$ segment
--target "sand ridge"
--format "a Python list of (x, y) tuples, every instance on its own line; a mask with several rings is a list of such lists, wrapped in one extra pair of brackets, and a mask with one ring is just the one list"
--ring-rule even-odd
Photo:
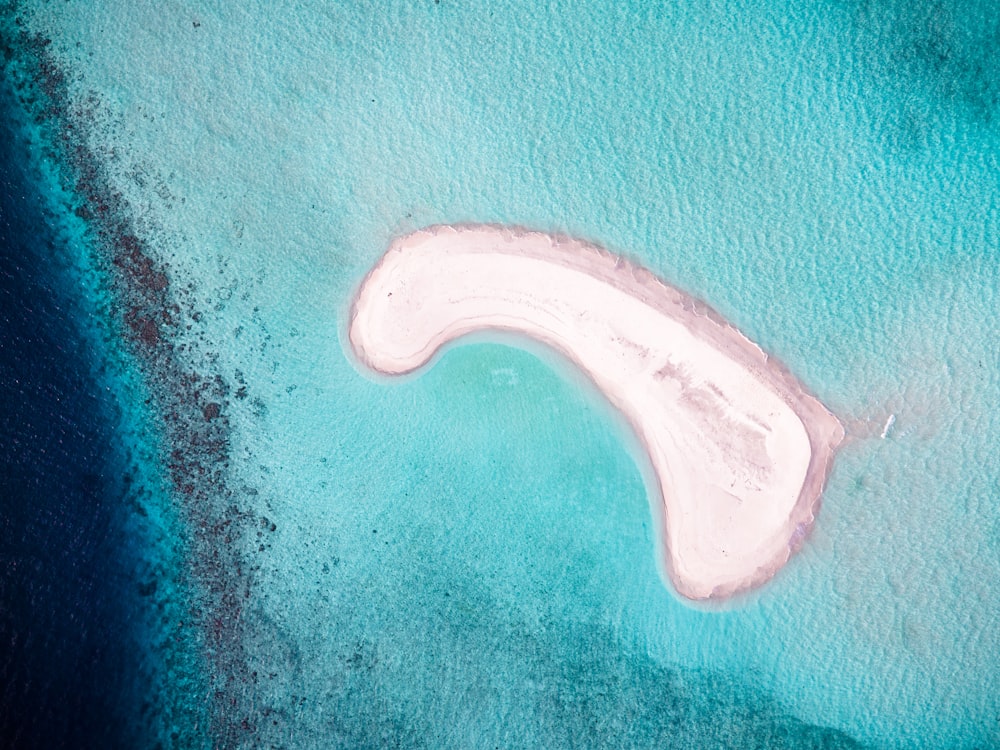
[(396, 239), (361, 284), (352, 306), (349, 334), (352, 350), (364, 366), (389, 376), (411, 372), (426, 364), (445, 343), (478, 330), (512, 331), (548, 344), (575, 362), (629, 421), (648, 454), (655, 478), (666, 569), (678, 592), (691, 599), (720, 599), (767, 581), (788, 559), (812, 524), (833, 455), (844, 434), (841, 423), (786, 370), (704, 303), (663, 282), (647, 270), (591, 244), (568, 237), (494, 225), (438, 225)]

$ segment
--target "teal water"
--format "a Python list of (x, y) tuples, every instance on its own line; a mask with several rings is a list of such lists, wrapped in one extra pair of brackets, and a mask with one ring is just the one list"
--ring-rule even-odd
[[(250, 569), (235, 655), (214, 691), (181, 659), (162, 680), (177, 725), (161, 721), (164, 746), (213, 741), (196, 708), (210, 702), (231, 746), (576, 747), (989, 747), (1000, 743), (1000, 509), (1000, 329), (1000, 164), (1000, 16), (986, 3), (695, 2), (672, 8), (645, 3), (162, 3), (106, 0), (99, 3), (22, 3), (7, 14), (51, 41), (48, 52), (65, 72), (69, 102), (87, 109), (86, 147), (103, 159), (109, 185), (127, 199), (137, 233), (195, 313), (175, 335), (175, 361), (228, 385), (224, 503), (257, 524), (227, 538), (231, 556)], [(489, 342), (453, 348), (422, 376), (396, 384), (373, 382), (351, 366), (343, 341), (351, 293), (392, 237), (429, 223), (508, 222), (574, 234), (626, 254), (712, 305), (799, 376), (847, 425), (849, 438), (838, 457), (815, 530), (802, 550), (769, 586), (718, 611), (693, 608), (673, 595), (659, 576), (652, 519), (632, 441), (605, 403), (553, 360)], [(162, 630), (211, 630), (212, 605), (199, 617), (164, 614)], [(220, 669), (208, 635), (201, 671)], [(179, 491), (159, 503), (188, 503)]]

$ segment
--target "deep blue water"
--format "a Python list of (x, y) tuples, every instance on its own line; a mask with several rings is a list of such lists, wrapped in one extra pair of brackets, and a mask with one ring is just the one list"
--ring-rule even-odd
[(67, 276), (57, 270), (60, 248), (27, 170), (27, 155), (13, 131), (6, 100), (2, 100), (0, 113), (0, 747), (35, 748), (134, 747), (141, 655), (134, 649), (136, 610), (142, 597), (121, 507), (125, 485), (114, 439), (114, 405), (92, 376), (100, 356), (86, 332), (86, 311), (66, 288)]

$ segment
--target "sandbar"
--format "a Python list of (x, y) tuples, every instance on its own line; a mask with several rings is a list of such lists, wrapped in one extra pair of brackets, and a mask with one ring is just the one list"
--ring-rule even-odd
[(642, 267), (581, 240), (518, 228), (490, 225), (438, 225), (395, 239), (355, 294), (349, 326), (350, 345), (361, 364), (381, 374), (399, 376), (427, 364), (445, 343), (483, 329), (525, 335), (552, 347), (578, 366), (630, 423), (647, 455), (656, 480), (651, 500), (660, 524), (663, 561), (675, 590), (688, 599), (722, 599), (767, 581), (795, 552), (813, 522), (837, 445), (845, 434), (839, 421), (789, 372), (704, 303), (667, 284)]

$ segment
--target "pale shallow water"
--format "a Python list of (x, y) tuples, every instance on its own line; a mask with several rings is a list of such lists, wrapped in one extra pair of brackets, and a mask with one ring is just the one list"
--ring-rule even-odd
[[(86, 141), (128, 202), (138, 233), (197, 315), (175, 334), (177, 362), (228, 384), (227, 500), (255, 520), (229, 542), (251, 574), (232, 677), (213, 698), (184, 658), (161, 681), (170, 722), (146, 719), (165, 744), (213, 743), (200, 710), (215, 715), (229, 745), (344, 746), (783, 746), (986, 747), (999, 743), (1000, 471), (1000, 357), (997, 14), (984, 4), (698, 3), (651, 11), (648, 3), (568, 4), (404, 3), (353, 7), (322, 3), (101, 3), (22, 3), (23, 28), (52, 39), (49, 52), (67, 74), (70, 101), (97, 100)], [(344, 338), (351, 293), (394, 236), (424, 225), (467, 221), (511, 223), (577, 235), (627, 255), (710, 304), (785, 364), (845, 422), (850, 437), (839, 454), (815, 529), (800, 552), (770, 585), (719, 610), (694, 609), (667, 590), (657, 568), (654, 526), (633, 439), (598, 396), (558, 361), (491, 342), (452, 348), (425, 374), (393, 384), (364, 377), (351, 363)], [(186, 629), (194, 645), (214, 614), (207, 604), (200, 617), (164, 616), (163, 629)], [(188, 500), (161, 488), (153, 494), (165, 517)]]

